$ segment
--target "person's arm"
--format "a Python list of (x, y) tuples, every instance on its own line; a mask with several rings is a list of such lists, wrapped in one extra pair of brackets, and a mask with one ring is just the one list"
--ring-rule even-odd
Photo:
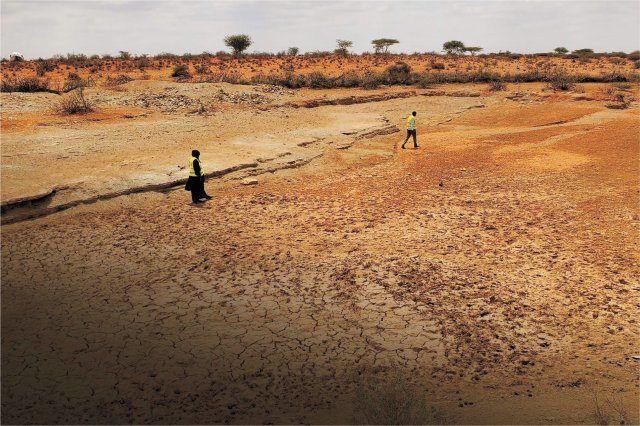
[(199, 159), (196, 159), (193, 163), (193, 165), (196, 176), (201, 176), (201, 169), (199, 161)]

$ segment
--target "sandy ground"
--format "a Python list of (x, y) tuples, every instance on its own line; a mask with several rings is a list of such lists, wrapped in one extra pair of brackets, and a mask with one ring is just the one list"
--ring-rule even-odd
[[(2, 231), (2, 419), (3, 423), (349, 423), (372, 409), (361, 392), (370, 378), (406, 377), (405, 388), (424, 399), (430, 411), (416, 422), (475, 423), (616, 423), (639, 423), (638, 325), (639, 123), (637, 104), (626, 110), (608, 109), (603, 85), (583, 85), (583, 93), (554, 94), (537, 85), (510, 85), (507, 92), (491, 93), (482, 85), (419, 90), (414, 95), (370, 102), (296, 109), (290, 104), (372, 95), (364, 90), (267, 92), (268, 102), (221, 102), (218, 112), (195, 114), (183, 107), (126, 104), (144, 93), (147, 100), (168, 88), (188, 98), (204, 90), (255, 93), (255, 88), (216, 86), (201, 89), (167, 83), (132, 82), (123, 92), (90, 94), (102, 103), (104, 120), (65, 121), (44, 113), (48, 95), (3, 95), (2, 202), (27, 196), (37, 201), (4, 211)], [(148, 186), (177, 180), (194, 142), (203, 153), (204, 166), (222, 172), (206, 184), (214, 200), (195, 207), (181, 188), (150, 191)], [(417, 109), (420, 149), (400, 150), (404, 115)], [(65, 188), (38, 200), (38, 194), (55, 186)], [(248, 175), (258, 178), (256, 187), (240, 184)], [(70, 207), (52, 215), (49, 208)]]

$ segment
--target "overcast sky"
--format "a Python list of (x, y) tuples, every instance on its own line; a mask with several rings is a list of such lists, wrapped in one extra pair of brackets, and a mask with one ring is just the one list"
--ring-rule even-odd
[(570, 49), (591, 48), (597, 51), (632, 51), (640, 48), (640, 0), (493, 0), (431, 1), (425, 0), (315, 1), (125, 0), (84, 1), (30, 0), (1, 0), (1, 56), (6, 57), (13, 51), (22, 52), (27, 58), (48, 57), (58, 53), (115, 54), (122, 49), (136, 54), (216, 52), (225, 49), (223, 39), (226, 34), (248, 33), (255, 43), (248, 50), (276, 52), (296, 45), (302, 51), (333, 50), (337, 38), (352, 40), (355, 53), (371, 50), (370, 40), (385, 37), (398, 39), (401, 43), (392, 48), (393, 52), (440, 51), (443, 42), (454, 39), (463, 41), (466, 45), (483, 47), (485, 52), (509, 51), (527, 53), (550, 51), (561, 45)]

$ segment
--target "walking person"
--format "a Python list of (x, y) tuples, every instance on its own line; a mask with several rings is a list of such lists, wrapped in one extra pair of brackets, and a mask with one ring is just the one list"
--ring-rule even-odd
[(418, 148), (417, 142), (416, 127), (415, 125), (416, 121), (416, 115), (418, 114), (414, 110), (411, 115), (407, 119), (407, 135), (401, 147), (403, 149), (405, 149), (405, 145), (411, 136), (413, 137), (414, 148)]
[(189, 176), (186, 184), (185, 189), (191, 191), (192, 199), (192, 203), (202, 203), (201, 199), (211, 199), (212, 197), (207, 194), (204, 187), (204, 172), (199, 159), (200, 153), (198, 150), (193, 150), (192, 155), (189, 161)]

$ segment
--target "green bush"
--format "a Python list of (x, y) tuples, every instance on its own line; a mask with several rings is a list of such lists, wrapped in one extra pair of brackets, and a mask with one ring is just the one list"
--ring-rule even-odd
[(431, 64), (431, 68), (434, 69), (439, 70), (443, 70), (445, 69), (445, 65), (443, 63), (437, 62), (435, 62)]

